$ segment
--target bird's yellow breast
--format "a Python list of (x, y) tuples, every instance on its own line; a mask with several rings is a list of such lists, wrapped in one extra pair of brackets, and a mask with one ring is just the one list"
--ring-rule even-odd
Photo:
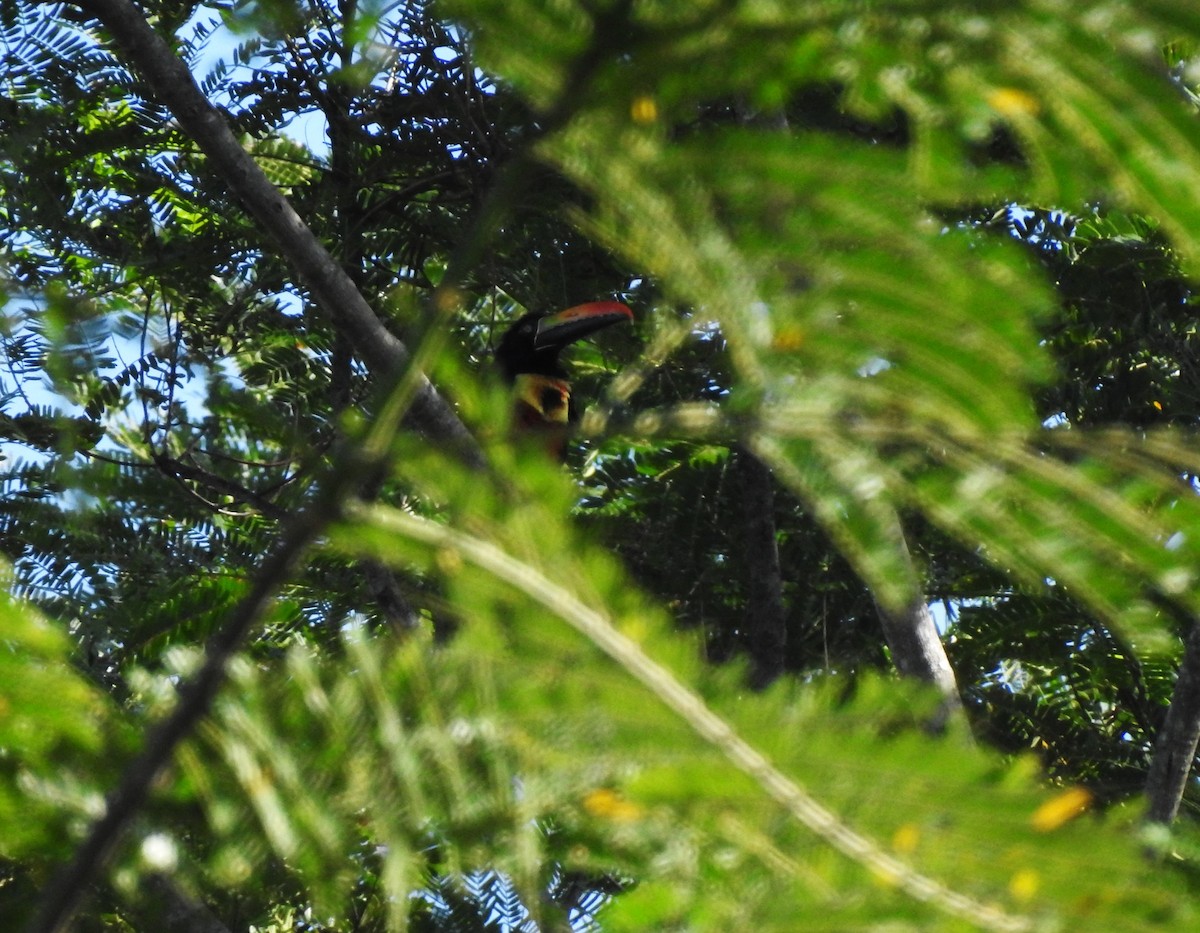
[(569, 417), (570, 389), (569, 383), (562, 379), (536, 374), (520, 374), (516, 377), (515, 398), (519, 405), (525, 408), (527, 414), (534, 415), (543, 422), (554, 425), (567, 425)]

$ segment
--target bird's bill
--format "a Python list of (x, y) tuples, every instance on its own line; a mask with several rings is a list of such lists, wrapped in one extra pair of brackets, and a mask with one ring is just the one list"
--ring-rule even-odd
[(534, 342), (538, 349), (554, 346), (563, 346), (610, 325), (623, 321), (632, 321), (633, 312), (624, 304), (612, 301), (600, 301), (581, 304), (539, 319)]

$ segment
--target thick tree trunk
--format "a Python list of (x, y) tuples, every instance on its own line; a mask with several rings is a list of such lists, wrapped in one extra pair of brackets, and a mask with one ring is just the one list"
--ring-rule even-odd
[(1167, 715), (1157, 739), (1146, 785), (1147, 806), (1146, 821), (1169, 825), (1175, 818), (1195, 761), (1200, 734), (1200, 622), (1195, 622), (1187, 640), (1183, 657)]
[(770, 470), (748, 450), (738, 447), (733, 463), (740, 489), (744, 512), (743, 545), (747, 564), (750, 570), (745, 620), (752, 666), (749, 680), (755, 689), (765, 688), (783, 672), (786, 640), (786, 619), (782, 591), (782, 579), (776, 535), (773, 482)]

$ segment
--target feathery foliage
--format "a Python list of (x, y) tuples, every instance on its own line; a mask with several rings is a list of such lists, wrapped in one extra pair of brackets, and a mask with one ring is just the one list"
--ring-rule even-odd
[[(252, 221), (208, 139), (191, 136), (109, 18), (125, 0), (48, 5), (0, 3), (0, 245), (7, 297), (0, 343), (0, 544), (13, 572), (0, 635), (0, 912), (22, 923), (52, 908), (53, 881), (120, 778), (137, 772), (136, 740), (197, 699), (189, 688), (239, 617), (257, 621), (201, 724), (168, 737), (172, 763), (128, 815), (106, 871), (89, 881), (80, 929), (161, 927), (168, 914), (189, 928), (495, 930), (1190, 929), (1195, 925), (1196, 786), (1190, 781), (1175, 828), (1140, 825), (1142, 790), (1200, 602), (1195, 434), (1200, 408), (1192, 279), (1200, 249), (1200, 123), (1195, 104), (1200, 12), (1193, 3), (539, 2), (154, 3), (144, 10), (270, 182), (283, 191), (377, 315), (448, 396), (485, 453), (484, 466), (400, 425), (416, 371), (380, 372), (336, 308), (322, 307), (313, 276)], [(638, 320), (572, 352), (575, 392), (593, 403), (561, 469), (510, 436), (506, 395), (486, 364), (500, 329), (522, 314), (606, 296), (629, 302)], [(937, 605), (966, 714), (948, 719), (936, 692), (891, 676), (879, 616)], [(751, 556), (749, 458), (766, 463), (778, 488), (764, 520), (777, 558), (784, 678), (750, 691), (738, 655), (757, 651), (756, 589), (771, 569)], [(315, 541), (277, 580), (261, 570), (300, 539)]]

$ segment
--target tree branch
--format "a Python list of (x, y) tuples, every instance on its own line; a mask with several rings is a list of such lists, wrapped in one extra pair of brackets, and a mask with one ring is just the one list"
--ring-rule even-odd
[[(288, 259), (318, 305), (349, 338), (358, 354), (377, 375), (387, 380), (403, 369), (412, 354), (384, 325), (343, 270), (233, 134), (220, 112), (205, 98), (188, 69), (130, 0), (76, 0), (76, 6), (103, 22), (127, 60), (135, 66), (220, 173), (231, 190)], [(408, 412), (409, 422), (432, 439), (457, 451), (467, 461), (480, 466), (483, 458), (473, 437), (454, 411), (427, 378), (421, 377)]]
[[(918, 678), (936, 686), (947, 699), (946, 713), (961, 706), (955, 675), (938, 632), (924, 594), (915, 586), (908, 604), (899, 610), (892, 609), (875, 600), (884, 634), (896, 668), (902, 675)], [(900, 558), (907, 564), (910, 571), (907, 575), (911, 580), (919, 580), (920, 576), (914, 566), (903, 528), (896, 529)], [(899, 516), (895, 516), (896, 524), (900, 524)]]
[(251, 506), (265, 516), (277, 520), (284, 518), (286, 512), (269, 499), (237, 483), (194, 465), (190, 465), (164, 454), (157, 454), (154, 458), (155, 465), (166, 475), (180, 481), (193, 481)]
[[(119, 843), (146, 800), (150, 789), (165, 770), (178, 746), (208, 713), (225, 677), (226, 667), (247, 636), (270, 609), (276, 589), (291, 576), (307, 549), (343, 511), (344, 504), (363, 484), (364, 478), (378, 474), (386, 461), (399, 419), (382, 417), (370, 425), (364, 438), (346, 443), (335, 456), (321, 490), (312, 504), (287, 522), (275, 546), (252, 579), (247, 594), (232, 608), (222, 627), (207, 644), (203, 666), (179, 688), (177, 704), (167, 716), (149, 728), (143, 750), (125, 767), (118, 785), (107, 797), (104, 814), (95, 821), (71, 860), (43, 891), (35, 914), (27, 929), (28, 933), (57, 933), (66, 929), (96, 876)], [(397, 382), (382, 408), (387, 413), (411, 399), (411, 372)]]
[(1186, 643), (1184, 654), (1166, 717), (1157, 739), (1146, 783), (1147, 809), (1145, 818), (1148, 822), (1170, 824), (1176, 817), (1195, 759), (1200, 738), (1200, 622), (1195, 622)]
[(43, 892), (37, 912), (27, 929), (31, 933), (54, 933), (66, 929), (96, 874), (114, 850), (134, 816), (144, 804), (151, 786), (167, 765), (177, 746), (208, 712), (224, 677), (226, 665), (249, 631), (267, 611), (277, 586), (290, 575), (305, 550), (334, 516), (333, 502), (326, 499), (321, 505), (299, 515), (253, 579), (249, 593), (235, 606), (224, 626), (208, 644), (204, 664), (194, 677), (180, 688), (178, 700), (172, 712), (151, 729), (142, 752), (125, 768), (120, 782), (107, 799), (104, 815), (95, 822), (70, 862)]

